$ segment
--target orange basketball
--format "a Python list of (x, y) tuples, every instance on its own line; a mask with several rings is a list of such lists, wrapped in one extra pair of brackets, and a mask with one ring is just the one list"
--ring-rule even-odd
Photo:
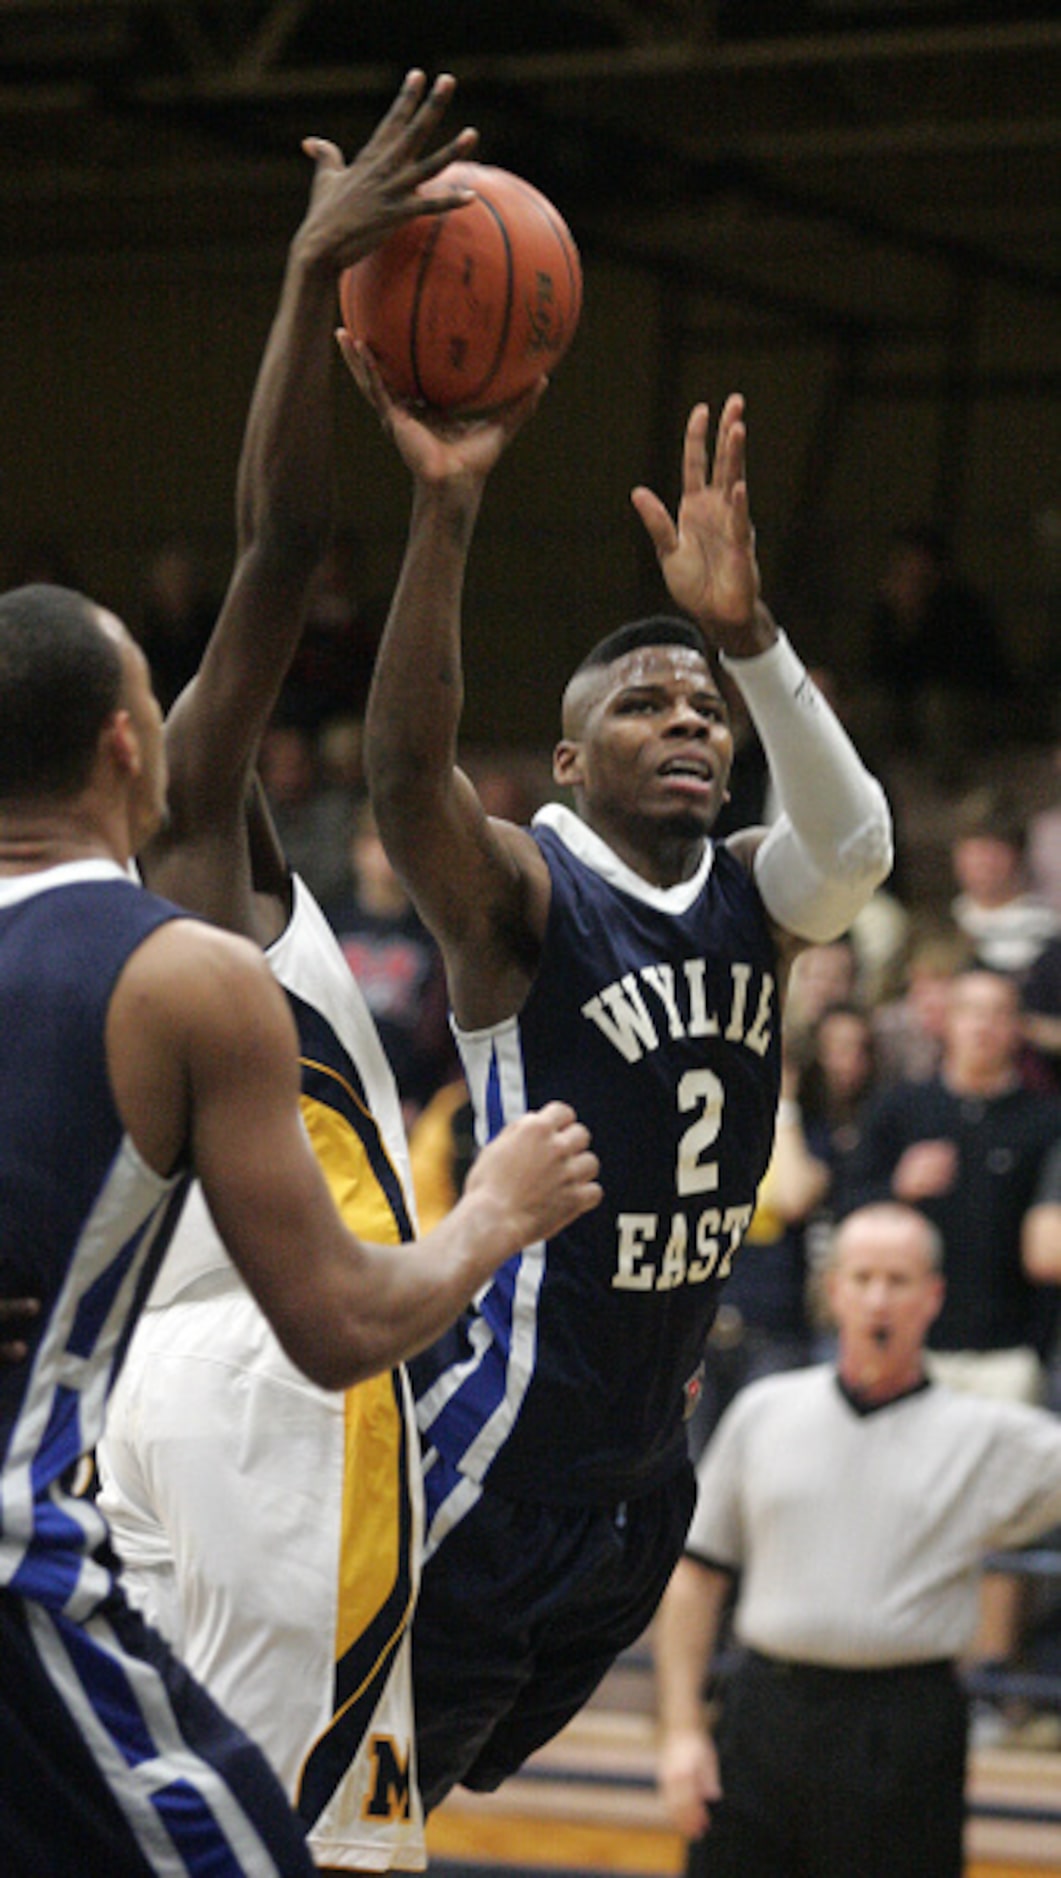
[(558, 365), (572, 341), (581, 311), (582, 277), (578, 252), (567, 225), (548, 199), (528, 182), (500, 168), (456, 161), (423, 187), (426, 194), (460, 185), (475, 190), (474, 201), (445, 215), (420, 217), (396, 230), (379, 248), (341, 276), (340, 299), (345, 327), (372, 350), (383, 380), (394, 397), (457, 413), (476, 413), (509, 402)]

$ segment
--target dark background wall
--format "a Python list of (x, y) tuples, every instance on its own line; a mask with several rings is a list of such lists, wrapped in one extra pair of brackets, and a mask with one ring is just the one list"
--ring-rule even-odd
[[(573, 659), (600, 630), (659, 603), (662, 590), (627, 494), (642, 479), (676, 498), (682, 425), (691, 402), (741, 388), (749, 401), (752, 494), (768, 594), (808, 655), (857, 677), (870, 602), (892, 524), (931, 517), (949, 531), (960, 568), (995, 600), (1028, 690), (1028, 728), (1048, 729), (1061, 630), (1061, 251), (1056, 247), (1061, 37), (1047, 10), (907, 7), (793, 9), (804, 35), (727, 28), (727, 9), (664, 8), (624, 40), (606, 7), (542, 8), (539, 68), (513, 38), (485, 63), (472, 35), (451, 61), (463, 83), (457, 119), (481, 123), (484, 157), (521, 169), (553, 194), (582, 246), (587, 284), (582, 329), (542, 408), (494, 477), (480, 524), (469, 594), (469, 735), (534, 744), (552, 739), (557, 689)], [(190, 538), (220, 584), (231, 556), (232, 494), (242, 421), (309, 173), (297, 142), (311, 128), (356, 148), (391, 95), (401, 64), (354, 64), (291, 44), (247, 80), (250, 29), (263, 36), (277, 8), (178, 8), (198, 29), (225, 18), (228, 33), (212, 61), (143, 50), (150, 5), (96, 8), (139, 33), (116, 50), (103, 85), (84, 47), (85, 7), (8, 9), (54, 20), (55, 44), (31, 71), (8, 44), (0, 81), (0, 127), (10, 131), (0, 195), (0, 557), (12, 568), (27, 543), (60, 543), (82, 583), (122, 612), (134, 612), (146, 554), (170, 535)], [(340, 515), (357, 529), (366, 593), (385, 599), (400, 560), (408, 493), (404, 470), (337, 366), (341, 438)]]

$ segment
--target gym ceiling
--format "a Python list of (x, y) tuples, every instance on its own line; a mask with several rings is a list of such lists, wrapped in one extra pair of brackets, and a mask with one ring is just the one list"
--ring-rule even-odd
[(524, 172), (557, 200), (587, 255), (654, 270), (685, 295), (702, 287), (745, 319), (855, 341), (918, 328), (917, 278), (936, 307), (944, 283), (960, 297), (991, 281), (1055, 305), (1061, 288), (1061, 19), (1053, 4), (937, 4), (920, 0), (537, 0), (522, 8), (512, 0), (375, 0), (0, 0), (0, 255), (135, 249), (183, 242), (284, 241), (305, 195), (298, 140), (309, 131), (335, 138), (350, 154), (372, 128), (408, 64), (455, 71), (461, 83), (452, 123), (476, 122), (484, 159)]

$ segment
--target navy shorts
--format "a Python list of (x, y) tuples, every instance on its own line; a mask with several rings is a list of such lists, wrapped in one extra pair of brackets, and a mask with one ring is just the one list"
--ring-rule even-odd
[(300, 1827), (264, 1756), (222, 1713), (149, 1627), (117, 1596), (82, 1624), (6, 1592), (0, 1592), (0, 1872), (21, 1878), (54, 1878), (61, 1873), (106, 1874), (106, 1878), (151, 1878), (151, 1873), (210, 1874), (210, 1878), (316, 1878)]
[(435, 1807), (455, 1784), (492, 1791), (577, 1713), (620, 1653), (645, 1633), (683, 1547), (695, 1499), (695, 1478), (688, 1466), (661, 1487), (615, 1509), (512, 1501), (488, 1490), (446, 1537), (425, 1566), (412, 1634), (418, 1773), (425, 1811)]

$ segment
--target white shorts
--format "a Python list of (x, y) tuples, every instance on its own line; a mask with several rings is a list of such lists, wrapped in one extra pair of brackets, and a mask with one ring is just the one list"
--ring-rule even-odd
[(261, 1745), (307, 1824), (310, 1849), (319, 1865), (352, 1870), (422, 1870), (426, 1864), (412, 1722), (409, 1627), (416, 1592), (422, 1521), (415, 1426), (404, 1371), (382, 1376), (345, 1393), (323, 1392), (295, 1370), (239, 1277), (226, 1271), (199, 1280), (167, 1307), (144, 1312), (113, 1398), (100, 1454), (101, 1502), (125, 1567), (125, 1589), (225, 1710)]

